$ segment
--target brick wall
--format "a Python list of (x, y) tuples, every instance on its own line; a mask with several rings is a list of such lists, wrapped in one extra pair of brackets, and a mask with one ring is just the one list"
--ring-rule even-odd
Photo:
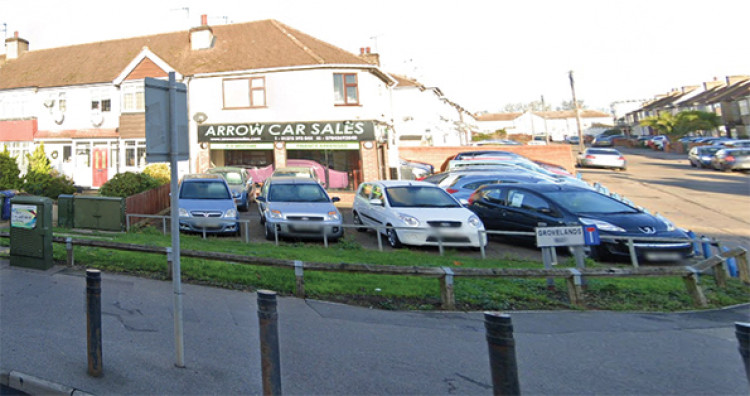
[(574, 146), (562, 144), (552, 144), (550, 145), (495, 146), (469, 147), (462, 146), (460, 147), (403, 147), (399, 148), (399, 154), (402, 159), (425, 162), (435, 166), (437, 172), (448, 157), (452, 156), (460, 152), (486, 150), (498, 150), (514, 152), (533, 160), (538, 160), (562, 166), (571, 173), (575, 173), (575, 158), (572, 150)]
[(364, 147), (364, 142), (360, 142), (360, 149), (362, 164), (362, 178), (364, 181), (379, 180), (379, 172), (378, 161), (377, 148), (375, 147), (368, 149)]

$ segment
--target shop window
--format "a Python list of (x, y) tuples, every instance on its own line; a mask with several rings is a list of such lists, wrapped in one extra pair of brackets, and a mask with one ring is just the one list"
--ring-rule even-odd
[(357, 75), (353, 73), (334, 73), (334, 103), (337, 105), (359, 105)]
[(252, 77), (254, 78), (230, 79), (223, 80), (223, 103), (225, 109), (239, 108), (266, 107), (266, 92), (265, 77)]
[(71, 161), (72, 153), (72, 148), (70, 145), (67, 145), (63, 146), (63, 158), (62, 158), (64, 162), (69, 162)]

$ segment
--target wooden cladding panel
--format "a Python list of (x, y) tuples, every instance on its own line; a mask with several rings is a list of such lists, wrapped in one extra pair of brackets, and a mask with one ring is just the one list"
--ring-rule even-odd
[(119, 131), (121, 139), (145, 138), (145, 111), (144, 113), (122, 114), (120, 117), (120, 122)]
[(126, 80), (131, 80), (142, 79), (146, 77), (168, 77), (168, 73), (161, 68), (148, 58), (144, 58), (133, 70), (126, 78)]

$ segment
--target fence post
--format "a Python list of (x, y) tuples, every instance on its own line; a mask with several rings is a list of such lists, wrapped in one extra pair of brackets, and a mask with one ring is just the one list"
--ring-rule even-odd
[(484, 315), (485, 320), (486, 338), (488, 346), (490, 367), (493, 385), (493, 395), (520, 395), (520, 386), (518, 377), (512, 321), (509, 315), (505, 314), (485, 312)]
[(294, 260), (295, 277), (296, 281), (295, 286), (295, 296), (299, 298), (304, 298), (305, 294), (304, 271), (303, 262), (298, 260)]
[[(486, 231), (478, 230), (478, 234), (479, 242), (480, 246), (481, 258), (484, 259), (486, 258), (486, 254), (484, 240), (483, 235), (487, 235)], [(487, 236), (488, 242), (489, 240), (489, 236)]]
[[(585, 254), (583, 246), (574, 246), (573, 251), (576, 263), (576, 268), (581, 269), (586, 269), (585, 260)], [(585, 278), (581, 277), (581, 286), (584, 290), (587, 286), (587, 282)]]
[(162, 227), (163, 235), (167, 235), (167, 231), (166, 218), (164, 215), (161, 219), (162, 221)]
[(698, 283), (698, 272), (694, 268), (690, 267), (685, 267), (691, 272), (683, 277), (686, 287), (688, 292), (692, 298), (695, 305), (702, 307), (706, 307), (708, 304), (705, 296), (702, 289)]
[(444, 276), (439, 278), (440, 282), (441, 298), (441, 304), (443, 308), (447, 310), (451, 310), (455, 309), (455, 297), (453, 284), (453, 278), (454, 274), (451, 268), (447, 267), (441, 267), (445, 274)]
[[(716, 283), (718, 287), (722, 288), (726, 288), (727, 280), (727, 272), (725, 267), (726, 263), (726, 259), (722, 258), (721, 262), (713, 267), (714, 278)], [(716, 257), (721, 257), (720, 255)]]
[(567, 287), (570, 301), (572, 305), (578, 306), (582, 305), (584, 300), (584, 296), (582, 288), (582, 278), (581, 273), (578, 269), (574, 268), (567, 268), (572, 275), (572, 276), (566, 278)]
[(631, 263), (634, 268), (639, 268), (639, 264), (637, 254), (635, 249), (634, 242), (633, 238), (628, 238), (627, 241)]
[(327, 233), (327, 226), (323, 226), (322, 229), (323, 235), (324, 247), (327, 248), (329, 247)]
[(250, 243), (249, 230), (249, 222), (245, 221), (246, 222), (242, 222), (243, 232), (244, 242), (246, 243)]
[(129, 232), (130, 230), (130, 214), (126, 214), (126, 232)]
[(278, 321), (276, 293), (268, 290), (259, 290), (257, 293), (257, 300), (259, 324), (261, 357), (263, 395), (281, 395), (280, 353), (279, 349), (278, 326)]
[(735, 333), (739, 343), (739, 347), (738, 349), (742, 358), (745, 369), (746, 376), (749, 383), (750, 383), (750, 323), (735, 322)]
[(383, 251), (382, 241), (381, 236), (380, 230), (379, 228), (375, 228), (377, 238), (378, 246), (379, 251)]
[(67, 261), (67, 265), (69, 266), (73, 266), (74, 264), (74, 252), (72, 244), (72, 238), (70, 237), (66, 237), (66, 241)]
[(101, 274), (100, 270), (94, 269), (86, 269), (86, 297), (87, 340), (88, 374), (94, 377), (100, 377), (102, 374), (102, 361), (101, 306)]
[(745, 284), (750, 284), (750, 263), (747, 256), (747, 251), (743, 249), (743, 251), (740, 255), (736, 256), (736, 260), (738, 273), (740, 280)]
[[(542, 257), (545, 270), (546, 269), (552, 269), (552, 259), (551, 254), (549, 251), (550, 247), (542, 247)], [(554, 278), (550, 277), (546, 277), (547, 287), (548, 290), (555, 290)]]

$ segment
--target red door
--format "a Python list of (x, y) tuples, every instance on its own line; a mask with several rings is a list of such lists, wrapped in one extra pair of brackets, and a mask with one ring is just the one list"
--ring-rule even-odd
[(93, 174), (92, 187), (100, 187), (108, 181), (108, 165), (107, 148), (94, 148), (93, 153)]

